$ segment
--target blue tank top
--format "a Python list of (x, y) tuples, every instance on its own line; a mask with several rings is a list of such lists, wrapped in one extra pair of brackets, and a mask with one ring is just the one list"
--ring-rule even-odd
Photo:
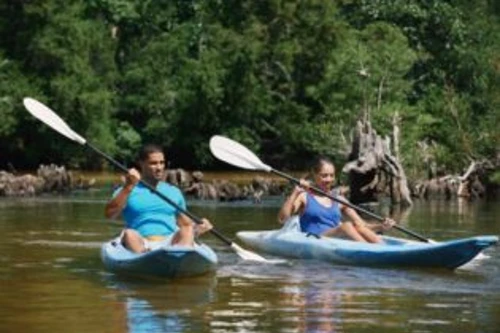
[[(131, 228), (136, 230), (144, 237), (156, 235), (163, 236), (169, 235), (175, 233), (178, 229), (176, 222), (179, 211), (155, 194), (145, 186), (138, 182), (129, 195), (126, 205), (122, 212), (123, 217), (125, 220), (127, 228)], [(164, 182), (160, 182), (156, 189), (169, 198), (181, 208), (186, 210), (186, 203), (181, 191), (176, 187)], [(117, 195), (121, 189), (121, 187), (114, 192), (113, 197)]]
[(338, 226), (341, 221), (341, 214), (339, 205), (337, 202), (333, 202), (331, 207), (326, 207), (319, 203), (314, 196), (309, 193), (306, 193), (306, 204), (303, 213), (300, 217), (300, 224), (302, 232), (311, 233), (316, 235), (320, 235), (327, 230)]

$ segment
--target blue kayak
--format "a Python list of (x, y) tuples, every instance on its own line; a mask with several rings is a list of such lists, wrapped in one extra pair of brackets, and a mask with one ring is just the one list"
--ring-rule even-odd
[(211, 248), (204, 244), (196, 244), (194, 247), (172, 246), (169, 239), (159, 242), (154, 242), (151, 250), (144, 253), (134, 253), (123, 247), (118, 237), (104, 244), (101, 249), (101, 257), (106, 268), (110, 271), (115, 273), (139, 276), (146, 276), (166, 278), (189, 277), (204, 274), (215, 269), (218, 261), (217, 256)]
[(300, 231), (298, 217), (292, 217), (281, 229), (266, 231), (246, 231), (238, 232), (237, 235), (243, 242), (257, 250), (279, 256), (303, 259), (316, 259), (332, 263), (365, 266), (418, 267), (447, 268), (454, 269), (465, 264), (473, 259), (482, 251), (498, 242), (498, 236), (480, 236), (440, 242), (427, 243), (419, 242), (393, 237), (383, 236), (384, 244), (374, 244), (358, 242), (340, 238), (308, 236)]

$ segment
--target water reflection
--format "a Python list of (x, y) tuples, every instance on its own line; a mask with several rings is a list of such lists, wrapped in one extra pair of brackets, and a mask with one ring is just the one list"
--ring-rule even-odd
[(122, 277), (107, 276), (108, 287), (114, 290), (113, 300), (119, 305), (116, 309), (116, 318), (122, 318), (123, 332), (133, 333), (156, 332), (169, 332), (202, 331), (202, 327), (206, 325), (203, 321), (199, 322), (192, 319), (197, 317), (198, 311), (215, 299), (216, 277), (214, 273), (211, 275), (186, 279), (168, 281), (162, 280), (137, 280), (133, 279), (127, 280)]
[[(219, 273), (219, 278), (230, 292), (219, 289), (218, 293), (224, 295), (225, 302), (209, 308), (213, 332), (372, 332), (376, 331), (393, 332), (434, 332), (436, 328), (441, 332), (453, 332), (454, 328), (461, 327), (469, 333), (479, 328), (475, 320), (479, 311), (484, 317), (481, 322), (495, 322), (493, 315), (487, 314), (499, 300), (496, 296), (488, 300), (489, 304), (481, 300), (484, 294), (496, 295), (500, 290), (483, 271), (484, 267), (476, 272), (463, 271), (459, 272), (426, 270), (398, 270), (335, 266), (312, 261), (296, 261), (288, 265), (280, 265), (267, 267), (247, 265), (238, 267), (223, 267)], [(478, 308), (477, 302), (484, 304)]]
[(294, 322), (298, 332), (336, 332), (336, 323), (341, 322), (341, 305), (345, 297), (349, 297), (348, 293), (343, 294), (331, 289), (327, 284), (319, 285), (311, 285), (289, 284), (280, 288), (281, 299), (279, 303), (282, 308), (286, 308), (293, 309), (293, 315), (284, 318), (285, 321)]

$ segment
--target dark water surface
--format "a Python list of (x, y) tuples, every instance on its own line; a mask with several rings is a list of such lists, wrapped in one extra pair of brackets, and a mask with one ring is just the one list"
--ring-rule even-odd
[[(216, 273), (198, 278), (169, 281), (137, 281), (118, 278), (103, 270), (99, 255), (100, 245), (120, 231), (120, 224), (103, 219), (103, 209), (107, 193), (94, 192), (66, 197), (48, 197), (18, 200), (0, 199), (0, 230), (3, 239), (0, 244), (0, 332), (295, 332), (500, 332), (500, 247), (489, 248), (485, 258), (457, 271), (406, 270), (365, 268), (333, 265), (315, 261), (290, 261), (285, 264), (271, 265), (243, 262), (230, 250), (209, 234), (202, 239), (219, 254), (220, 264)], [(392, 215), (407, 227), (436, 240), (500, 233), (500, 208), (497, 202), (458, 203), (454, 202), (417, 202), (411, 211)], [(240, 230), (274, 229), (280, 198), (257, 205), (246, 203), (229, 204), (189, 202), (193, 214), (210, 218), (220, 232), (230, 237)]]

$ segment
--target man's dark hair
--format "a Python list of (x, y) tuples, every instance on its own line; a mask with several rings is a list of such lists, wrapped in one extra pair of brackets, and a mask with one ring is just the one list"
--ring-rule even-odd
[(154, 144), (144, 144), (139, 151), (138, 156), (138, 161), (143, 161), (147, 160), (150, 154), (155, 153), (164, 153), (162, 147), (158, 145)]

